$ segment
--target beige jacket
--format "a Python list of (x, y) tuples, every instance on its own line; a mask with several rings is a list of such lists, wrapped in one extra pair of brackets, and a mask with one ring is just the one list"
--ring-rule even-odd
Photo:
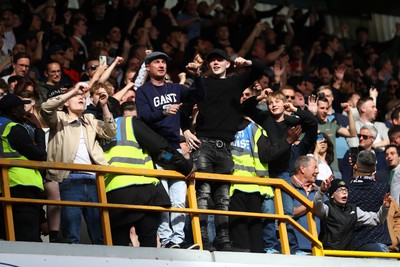
[(387, 219), (388, 228), (392, 243), (389, 247), (389, 250), (393, 252), (399, 252), (400, 250), (400, 207), (392, 197), (392, 200)]
[[(57, 111), (57, 109), (63, 102), (61, 98), (56, 96), (41, 104), (41, 114), (44, 120), (50, 129), (47, 157), (48, 162), (53, 162), (72, 163), (77, 153), (80, 137), (80, 125), (77, 118), (72, 118), (66, 113), (62, 111)], [(104, 165), (109, 165), (104, 156), (104, 153), (95, 137), (111, 139), (116, 136), (117, 126), (112, 116), (107, 118), (105, 116), (102, 121), (98, 120), (91, 114), (85, 114), (80, 118), (84, 131), (84, 137), (87, 148), (93, 164)], [(49, 170), (47, 172), (46, 178), (54, 181), (61, 182), (68, 177), (70, 171), (62, 170)]]

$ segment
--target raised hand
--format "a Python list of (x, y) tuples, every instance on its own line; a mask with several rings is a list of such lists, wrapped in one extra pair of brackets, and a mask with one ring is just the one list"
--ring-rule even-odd
[(318, 97), (315, 95), (311, 95), (308, 100), (308, 104), (306, 105), (309, 111), (314, 115), (318, 114), (317, 113), (318, 107), (317, 103), (318, 101)]
[(252, 65), (252, 61), (251, 60), (247, 60), (241, 57), (237, 57), (234, 62), (234, 67), (244, 67)]
[(323, 181), (320, 187), (321, 191), (325, 193), (329, 188), (331, 186), (331, 182), (333, 179), (333, 175), (330, 176), (330, 177)]
[(392, 198), (391, 198), (389, 193), (386, 193), (383, 200), (383, 206), (387, 208), (390, 208), (390, 203), (391, 205)]
[(285, 102), (284, 105), (285, 111), (290, 112), (296, 112), (297, 110), (297, 109), (293, 104), (289, 102)]
[(108, 99), (109, 95), (108, 94), (105, 90), (104, 88), (99, 88), (98, 92), (99, 96), (99, 102), (102, 107), (106, 106), (107, 104)]
[(339, 64), (335, 70), (335, 76), (337, 80), (343, 80), (346, 69), (346, 66), (344, 64), (340, 64), (340, 66)]

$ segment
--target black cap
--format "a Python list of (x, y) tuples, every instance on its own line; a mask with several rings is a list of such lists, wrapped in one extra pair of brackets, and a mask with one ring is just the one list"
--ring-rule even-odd
[(207, 56), (206, 58), (208, 62), (209, 61), (214, 58), (222, 58), (228, 61), (230, 61), (230, 58), (226, 51), (222, 49), (213, 49)]
[(4, 112), (9, 112), (14, 108), (21, 106), (22, 106), (25, 104), (29, 104), (32, 102), (29, 100), (22, 100), (21, 98), (14, 94), (6, 94), (8, 95), (4, 95), (0, 100), (0, 110)]
[(158, 59), (165, 59), (163, 60), (167, 61), (169, 60), (169, 56), (166, 54), (165, 53), (156, 51), (157, 52), (153, 52), (147, 55), (146, 56), (144, 60), (146, 65), (152, 62), (153, 60)]
[(328, 192), (329, 196), (332, 196), (333, 194), (338, 188), (343, 187), (348, 188), (347, 184), (343, 180), (339, 179), (333, 179), (331, 182), (331, 186), (329, 187)]

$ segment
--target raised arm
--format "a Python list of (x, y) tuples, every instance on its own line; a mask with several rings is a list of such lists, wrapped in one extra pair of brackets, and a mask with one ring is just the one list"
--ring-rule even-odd
[(357, 218), (358, 223), (360, 223), (364, 225), (376, 226), (382, 224), (386, 219), (387, 218), (391, 202), (390, 194), (388, 192), (384, 197), (383, 204), (378, 212), (366, 212), (357, 207)]
[(323, 181), (320, 187), (316, 193), (313, 202), (313, 210), (316, 215), (321, 219), (326, 219), (329, 213), (329, 209), (328, 205), (325, 204), (323, 198), (326, 191), (327, 191), (331, 184), (331, 179), (332, 181), (333, 177), (330, 177)]

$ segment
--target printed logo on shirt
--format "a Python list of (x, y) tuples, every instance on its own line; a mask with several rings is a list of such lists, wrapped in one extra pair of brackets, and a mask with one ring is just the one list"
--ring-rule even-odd
[(170, 94), (158, 96), (154, 97), (153, 102), (154, 106), (157, 107), (161, 105), (170, 104), (176, 103), (177, 101), (176, 94), (174, 93), (170, 93)]

